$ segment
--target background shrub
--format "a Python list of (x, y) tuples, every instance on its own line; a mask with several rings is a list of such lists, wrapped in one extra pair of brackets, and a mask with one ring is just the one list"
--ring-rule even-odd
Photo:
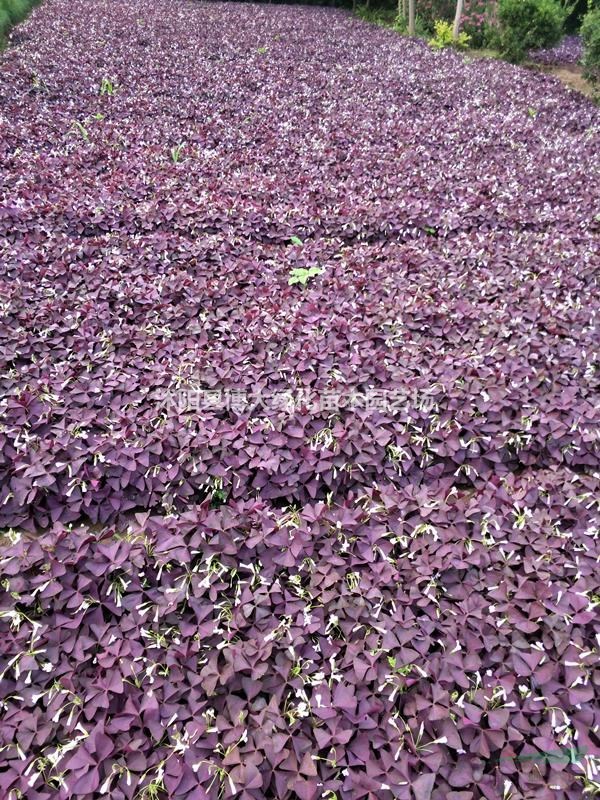
[(11, 27), (20, 23), (27, 17), (33, 6), (38, 5), (41, 0), (0, 0), (0, 43), (5, 39)]
[(491, 21), (491, 16), (485, 13), (477, 12), (473, 14), (465, 14), (462, 21), (461, 28), (469, 37), (469, 46), (476, 48), (487, 47), (493, 45), (496, 30)]
[(529, 49), (549, 47), (557, 43), (561, 37), (566, 16), (566, 11), (557, 0), (500, 0), (498, 7), (498, 18), (500, 25), (500, 43), (503, 54), (512, 60), (517, 61), (521, 60)]
[(588, 12), (584, 18), (581, 30), (581, 35), (584, 46), (584, 54), (583, 61), (585, 76), (593, 81), (600, 81), (600, 7), (597, 6)]
[[(491, 0), (465, 0), (462, 18), (461, 28), (469, 37), (471, 46), (480, 47), (488, 43), (488, 31), (494, 19), (495, 2)], [(416, 0), (416, 32), (418, 37), (429, 38), (435, 33), (435, 22), (441, 20), (453, 23), (456, 4), (454, 0)], [(405, 33), (407, 29), (407, 23), (397, 11), (398, 7), (397, 2), (383, 1), (380, 3), (358, 6), (356, 14), (366, 21), (384, 25), (391, 25), (401, 33)], [(336, 5), (343, 5), (345, 0), (338, 0)]]
[(0, 47), (7, 33), (10, 27), (10, 20), (8, 14), (2, 5), (0, 3)]
[(421, 16), (431, 33), (433, 31), (435, 21), (439, 19), (446, 20), (452, 20), (456, 4), (451, 0), (416, 0), (417, 13)]
[(443, 20), (437, 20), (434, 24), (434, 37), (428, 42), (431, 46), (437, 49), (441, 49), (452, 46), (459, 47), (466, 47), (470, 39), (467, 33), (461, 31), (456, 41), (453, 36), (453, 27), (450, 22)]

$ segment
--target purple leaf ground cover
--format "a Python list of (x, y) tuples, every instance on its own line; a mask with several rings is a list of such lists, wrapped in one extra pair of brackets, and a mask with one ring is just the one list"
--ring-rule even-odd
[(477, 800), (581, 798), (599, 786), (598, 357), (599, 110), (548, 76), (427, 47), (329, 9), (135, 0), (49, 0), (13, 35), (14, 45), (0, 56), (0, 524), (1, 528), (0, 797), (31, 800), (199, 800), (206, 798)]
[(530, 52), (529, 56), (531, 60), (537, 63), (545, 65), (558, 65), (563, 64), (576, 65), (581, 61), (583, 54), (583, 49), (580, 35), (568, 35), (563, 38), (559, 44), (554, 47), (535, 50)]

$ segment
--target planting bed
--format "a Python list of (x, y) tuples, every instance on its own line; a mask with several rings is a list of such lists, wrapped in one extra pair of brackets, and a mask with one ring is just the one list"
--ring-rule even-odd
[(581, 61), (583, 54), (583, 49), (581, 39), (578, 35), (569, 35), (564, 37), (560, 43), (554, 47), (530, 51), (529, 57), (532, 61), (546, 66), (559, 65), (576, 65)]
[[(207, 798), (473, 800), (580, 798), (600, 782), (599, 637), (598, 264), (600, 112), (551, 78), (494, 61), (467, 61), (328, 9), (136, 0), (48, 0), (13, 36), (13, 46), (0, 56), (0, 486), (1, 562), (0, 796), (16, 800)], [(312, 269), (307, 284), (289, 282), (293, 270)], [(298, 407), (281, 406), (284, 392), (292, 392)]]

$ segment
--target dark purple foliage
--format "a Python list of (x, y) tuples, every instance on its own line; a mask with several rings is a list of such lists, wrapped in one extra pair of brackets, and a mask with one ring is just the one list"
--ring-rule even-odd
[[(471, 62), (331, 10), (158, 0), (48, 0), (19, 31), (18, 43), (0, 58), (0, 484), (1, 566), (0, 797), (15, 800), (198, 800), (232, 796), (252, 800), (576, 800), (599, 781), (599, 531), (598, 356), (599, 110), (549, 77), (494, 61)], [(309, 399), (373, 391), (408, 398), (395, 408), (314, 409)], [(167, 401), (195, 388), (253, 394), (254, 406), (186, 408)], [(295, 411), (260, 404), (257, 398), (290, 389), (310, 398)], [(288, 284), (291, 269), (321, 269), (305, 286)]]
[(570, 35), (564, 37), (560, 43), (554, 47), (530, 51), (529, 56), (531, 60), (537, 63), (545, 65), (574, 65), (580, 62), (583, 54), (582, 42), (580, 36), (576, 35)]

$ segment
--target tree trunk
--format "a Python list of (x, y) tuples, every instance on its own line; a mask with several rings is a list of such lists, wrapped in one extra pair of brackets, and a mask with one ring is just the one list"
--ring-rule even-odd
[(416, 31), (415, 28), (415, 0), (408, 0), (408, 33), (410, 36), (414, 36)]
[(456, 4), (456, 8), (454, 21), (453, 28), (453, 39), (457, 40), (459, 36), (461, 20), (463, 11), (464, 0), (457, 0)]

